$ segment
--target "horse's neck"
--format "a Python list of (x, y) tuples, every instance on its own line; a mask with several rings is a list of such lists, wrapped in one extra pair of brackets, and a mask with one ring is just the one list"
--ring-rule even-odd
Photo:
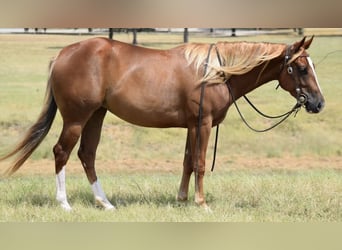
[(246, 94), (252, 91), (262, 85), (273, 80), (278, 80), (280, 72), (280, 66), (279, 59), (274, 59), (267, 63), (264, 63), (247, 73), (242, 75), (235, 75), (230, 78), (229, 83), (233, 92), (235, 99), (237, 99)]

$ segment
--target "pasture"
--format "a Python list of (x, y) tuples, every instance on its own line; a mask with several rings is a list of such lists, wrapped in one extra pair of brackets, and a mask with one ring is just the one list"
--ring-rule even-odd
[[(99, 178), (108, 197), (116, 207), (117, 211), (105, 211), (95, 208), (91, 190), (74, 150), (67, 168), (67, 193), (74, 210), (70, 213), (63, 212), (55, 201), (55, 183), (52, 147), (56, 143), (62, 124), (58, 114), (47, 137), (25, 165), (10, 179), (0, 178), (0, 221), (284, 221), (342, 221), (342, 156), (341, 95), (342, 37), (324, 34), (319, 30), (306, 30), (307, 34), (317, 34), (309, 51), (316, 66), (318, 77), (326, 99), (325, 111), (317, 115), (309, 115), (303, 108), (295, 117), (291, 116), (286, 122), (268, 133), (258, 134), (250, 131), (244, 125), (232, 106), (220, 129), (216, 168), (213, 173), (209, 172), (212, 154), (213, 132), (209, 146), (207, 161), (207, 173), (204, 181), (207, 200), (213, 212), (209, 214), (193, 204), (193, 184), (190, 191), (190, 201), (186, 204), (178, 204), (175, 199), (180, 179), (186, 134), (185, 129), (156, 129), (137, 127), (127, 123), (108, 113), (105, 119), (97, 155), (97, 167)], [(0, 35), (0, 155), (4, 155), (19, 139), (40, 113), (45, 91), (49, 61), (63, 46), (92, 36), (34, 35)], [(248, 95), (257, 106), (267, 113), (274, 114), (283, 113), (292, 107), (296, 101), (281, 89), (275, 90), (276, 82), (266, 84)], [(301, 38), (293, 34), (267, 35), (234, 38), (195, 34), (190, 37), (190, 42), (213, 42), (223, 40), (231, 41), (238, 40), (291, 43)], [(182, 42), (182, 34), (165, 34), (142, 33), (137, 36), (140, 45), (157, 48), (170, 48)], [(238, 101), (246, 119), (258, 128), (268, 127), (271, 123), (258, 117), (242, 99)], [(131, 34), (116, 34), (115, 39), (131, 43)], [(8, 162), (0, 164), (1, 172), (5, 170)]]

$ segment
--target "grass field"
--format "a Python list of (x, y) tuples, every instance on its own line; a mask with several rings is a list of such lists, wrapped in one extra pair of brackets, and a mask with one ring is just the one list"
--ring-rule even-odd
[(171, 173), (129, 173), (121, 172), (114, 175), (108, 174), (101, 175), (101, 181), (112, 203), (117, 207), (117, 211), (105, 211), (94, 208), (93, 196), (85, 177), (78, 175), (72, 175), (68, 178), (67, 188), (70, 202), (73, 206), (73, 211), (70, 213), (62, 211), (54, 198), (54, 176), (21, 176), (0, 182), (1, 197), (0, 202), (1, 221), (135, 221), (223, 221), (244, 222), (257, 221), (261, 222), (308, 221), (322, 221), (327, 222), (342, 221), (341, 206), (341, 173), (331, 170), (315, 170), (298, 172), (254, 170), (255, 171), (230, 171), (217, 173), (206, 178), (206, 196), (213, 212), (209, 213), (198, 207), (192, 202), (185, 204), (177, 203), (175, 197), (178, 188), (179, 176)]
[[(206, 194), (213, 213), (207, 214), (190, 202), (186, 205), (176, 204), (175, 199), (180, 178), (186, 131), (182, 129), (153, 129), (137, 127), (124, 122), (112, 115), (107, 115), (97, 156), (100, 179), (109, 198), (119, 208), (115, 213), (94, 209), (91, 191), (74, 152), (67, 170), (67, 185), (70, 202), (74, 207), (74, 211), (68, 214), (60, 210), (54, 200), (55, 193), (52, 146), (56, 143), (61, 127), (61, 120), (58, 115), (48, 136), (17, 175), (9, 179), (1, 179), (0, 221), (342, 221), (342, 156), (341, 95), (342, 37), (329, 35), (319, 30), (306, 30), (307, 34), (316, 33), (316, 37), (309, 52), (316, 65), (317, 72), (326, 100), (325, 110), (319, 115), (310, 115), (303, 110), (279, 127), (265, 134), (254, 134), (244, 126), (232, 107), (221, 127), (216, 169), (204, 179)], [(40, 111), (45, 90), (49, 61), (63, 46), (87, 38), (91, 36), (21, 35), (0, 35), (0, 145), (0, 155), (4, 154), (36, 119)], [(282, 90), (275, 90), (276, 83), (270, 83), (248, 95), (258, 107), (268, 113), (275, 114), (287, 111), (296, 101)], [(240, 40), (290, 43), (301, 38), (292, 34), (232, 38), (208, 36), (196, 34), (190, 37), (190, 42), (213, 42), (221, 40)], [(137, 40), (144, 46), (160, 48), (170, 48), (182, 42), (182, 34), (157, 34), (141, 33)], [(262, 120), (241, 100), (239, 104), (248, 120), (256, 126), (262, 128), (269, 125), (269, 121)], [(133, 38), (127, 34), (119, 34), (115, 38), (129, 43)], [(211, 148), (214, 141), (211, 137), (208, 160), (212, 157)], [(6, 168), (7, 163), (1, 163), (1, 171)], [(338, 51), (325, 57), (329, 52)]]

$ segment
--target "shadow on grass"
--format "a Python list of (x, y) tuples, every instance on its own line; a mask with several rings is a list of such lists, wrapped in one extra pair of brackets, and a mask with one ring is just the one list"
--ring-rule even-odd
[[(142, 186), (133, 180), (132, 184), (127, 186), (127, 188), (118, 188), (111, 192), (106, 192), (109, 200), (115, 207), (143, 206), (160, 207), (176, 207), (196, 206), (194, 200), (194, 193), (190, 189), (188, 202), (180, 202), (176, 199), (177, 193), (177, 188), (171, 185), (168, 187), (157, 185), (153, 186), (153, 185)], [(6, 197), (4, 202), (8, 203), (15, 207), (25, 206), (42, 207), (58, 207), (59, 205), (55, 197), (55, 189), (44, 189), (46, 183), (40, 184), (31, 184), (29, 179), (26, 183), (21, 180), (21, 186), (15, 190), (12, 189), (11, 194)], [(72, 207), (77, 204), (82, 207), (89, 208), (95, 207), (95, 200), (91, 190), (87, 184), (83, 184), (68, 188), (67, 191), (67, 197), (69, 202)], [(206, 193), (206, 199), (208, 203), (212, 203), (215, 199), (215, 194)]]
[[(194, 201), (194, 196), (190, 194), (188, 201), (181, 202), (176, 199), (176, 193), (162, 193), (158, 192), (145, 194), (141, 193), (121, 193), (119, 192), (107, 197), (109, 200), (116, 208), (123, 208), (133, 206), (141, 206), (162, 207), (172, 207), (174, 208), (192, 206), (197, 206)], [(86, 207), (95, 207), (95, 201), (92, 192), (85, 190), (84, 191), (72, 192), (69, 196), (69, 201), (71, 205), (78, 203)], [(214, 196), (210, 194), (206, 194), (206, 199), (209, 204), (214, 201)]]
[(128, 207), (134, 205), (147, 205), (156, 207), (160, 207), (169, 206), (176, 207), (180, 206), (180, 203), (176, 200), (176, 196), (174, 195), (168, 194), (164, 194), (146, 195), (148, 196), (137, 194), (115, 194), (109, 199), (112, 204), (117, 207)]

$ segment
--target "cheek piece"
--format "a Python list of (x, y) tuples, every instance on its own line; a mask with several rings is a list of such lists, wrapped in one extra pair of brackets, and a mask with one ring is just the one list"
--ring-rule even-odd
[[(297, 101), (299, 105), (304, 105), (307, 101), (308, 100), (307, 96), (303, 93), (302, 92), (300, 88), (299, 89), (299, 84), (297, 84), (296, 91), (297, 97)], [(293, 73), (293, 67), (289, 65), (287, 68), (287, 73), (290, 75), (294, 74)]]

